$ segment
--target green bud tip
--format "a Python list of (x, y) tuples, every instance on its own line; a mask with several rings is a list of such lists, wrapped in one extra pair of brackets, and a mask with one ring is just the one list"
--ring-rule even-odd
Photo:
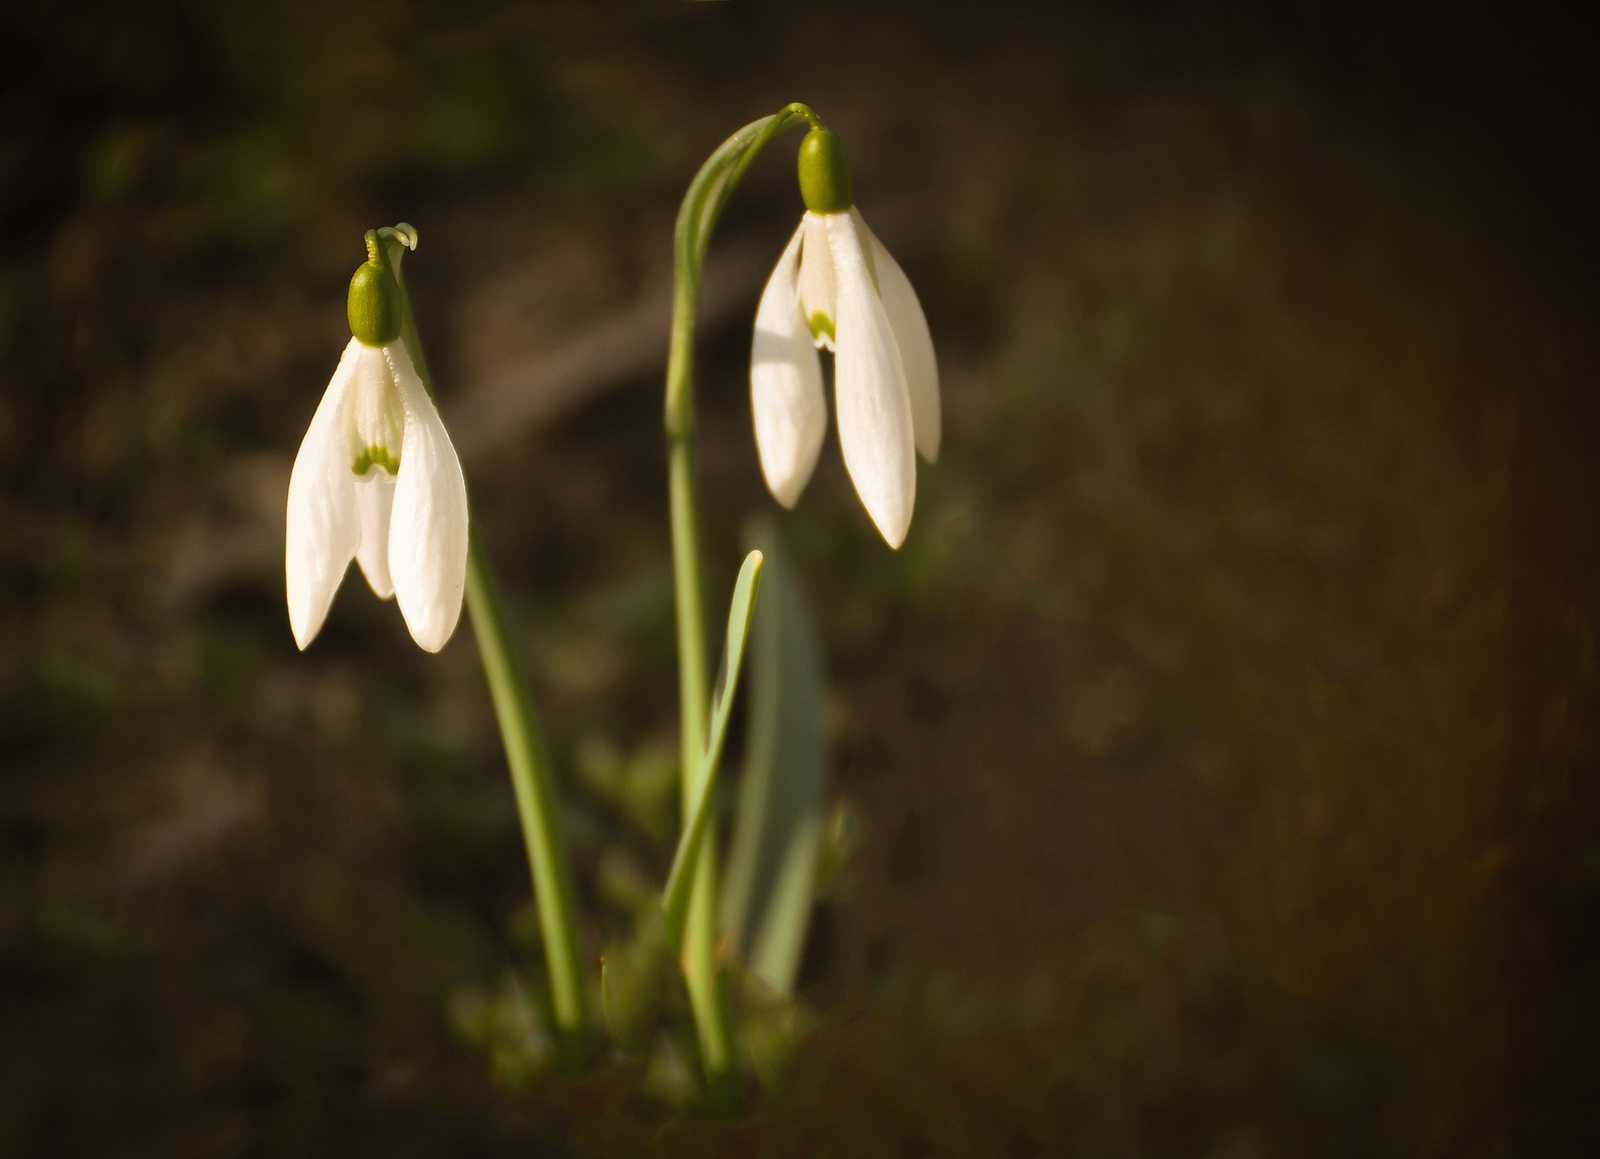
[(369, 261), (358, 268), (350, 282), (347, 310), (351, 333), (366, 346), (382, 346), (400, 337), (402, 321), (399, 287), (388, 269), (374, 261)]
[(853, 204), (853, 183), (842, 145), (835, 133), (825, 128), (815, 127), (809, 131), (800, 146), (798, 162), (799, 185), (807, 210), (821, 215), (847, 211)]

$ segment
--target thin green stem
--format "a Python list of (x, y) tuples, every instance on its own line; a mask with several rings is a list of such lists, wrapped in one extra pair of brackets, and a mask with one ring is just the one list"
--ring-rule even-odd
[[(694, 457), (691, 437), (671, 440), (669, 478), (680, 675), (682, 794), (683, 823), (688, 825), (697, 795), (709, 713), (709, 686)], [(723, 1101), (730, 1092), (735, 1073), (732, 1037), (715, 961), (716, 927), (716, 850), (713, 842), (705, 841), (696, 860), (682, 953), (682, 961), (705, 1072), (714, 1100)]]
[[(681, 782), (685, 824), (697, 795), (709, 713), (709, 677), (694, 446), (693, 352), (698, 312), (701, 267), (713, 228), (732, 190), (763, 147), (779, 130), (803, 120), (816, 128), (821, 122), (809, 107), (793, 103), (776, 114), (745, 126), (717, 148), (693, 179), (680, 208), (675, 231), (675, 295), (665, 394), (664, 425), (668, 440), (669, 483), (680, 674)], [(714, 842), (705, 840), (698, 857), (685, 932), (682, 961), (712, 1102), (726, 1104), (736, 1085), (735, 1052), (716, 962), (716, 856)]]
[[(584, 998), (577, 934), (576, 910), (548, 756), (506, 622), (491, 566), (474, 519), (470, 524), (465, 599), (504, 746), (528, 857), (551, 988), (551, 1008), (564, 1062), (576, 1066), (588, 1058), (590, 1029)], [(394, 230), (375, 231), (400, 291), (403, 339), (421, 380), (432, 397), (434, 386), (400, 269), (404, 243)], [(368, 233), (369, 250), (374, 246), (374, 234)], [(408, 233), (414, 246), (415, 232), (401, 225)]]
[(547, 755), (508, 630), (491, 569), (476, 527), (471, 529), (466, 585), (466, 601), (505, 749), (533, 881), (550, 982), (553, 1019), (562, 1040), (563, 1053), (570, 1064), (582, 1063), (588, 1051), (588, 1029), (576, 936), (575, 909)]

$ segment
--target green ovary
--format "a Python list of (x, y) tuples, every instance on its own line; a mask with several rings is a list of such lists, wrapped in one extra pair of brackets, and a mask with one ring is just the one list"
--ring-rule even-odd
[(364, 476), (373, 467), (380, 467), (392, 475), (397, 475), (399, 466), (399, 458), (382, 445), (371, 445), (361, 452), (354, 460), (352, 470), (358, 476)]

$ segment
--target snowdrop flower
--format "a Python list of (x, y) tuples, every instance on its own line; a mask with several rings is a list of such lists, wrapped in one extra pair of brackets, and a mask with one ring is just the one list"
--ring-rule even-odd
[(935, 462), (941, 436), (938, 374), (930, 333), (918, 299), (907, 278), (854, 208), (850, 174), (836, 135), (819, 127), (810, 130), (800, 150), (799, 177), (807, 211), (766, 285), (757, 313), (751, 360), (751, 387), (755, 434), (764, 476), (776, 500), (792, 507), (812, 474), (828, 423), (818, 348), (834, 350), (839, 436), (845, 464), (868, 513), (892, 549), (902, 544), (912, 518), (916, 479), (915, 453)]
[(461, 614), (468, 546), (468, 511), (464, 477), (451, 441), (400, 337), (402, 308), (399, 288), (375, 243), (368, 241), (372, 259), (356, 272), (350, 287), (349, 316), (353, 334), (304, 437), (291, 474), (287, 499), (286, 568), (288, 612), (297, 645), (304, 650), (320, 630), (352, 557), (356, 560), (376, 596), (395, 599), (414, 641), (427, 652), (438, 652), (450, 638)]

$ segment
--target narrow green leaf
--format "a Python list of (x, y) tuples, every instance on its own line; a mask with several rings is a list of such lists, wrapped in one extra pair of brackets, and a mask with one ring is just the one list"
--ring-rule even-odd
[(748, 542), (765, 554), (764, 591), (752, 628), (747, 738), (733, 838), (721, 896), (720, 926), (732, 937), (747, 970), (780, 994), (792, 994), (815, 896), (826, 782), (826, 759), (822, 722), (823, 668), (818, 633), (807, 608), (799, 579), (772, 523), (763, 519), (748, 532)]
[(714, 790), (742, 664), (764, 559), (760, 550), (748, 553), (736, 582), (729, 612), (725, 648), (711, 703), (711, 719), (706, 748), (695, 784), (697, 793), (673, 861), (663, 901), (668, 922), (669, 942), (676, 949), (681, 943), (693, 879), (693, 867), (709, 823)]

